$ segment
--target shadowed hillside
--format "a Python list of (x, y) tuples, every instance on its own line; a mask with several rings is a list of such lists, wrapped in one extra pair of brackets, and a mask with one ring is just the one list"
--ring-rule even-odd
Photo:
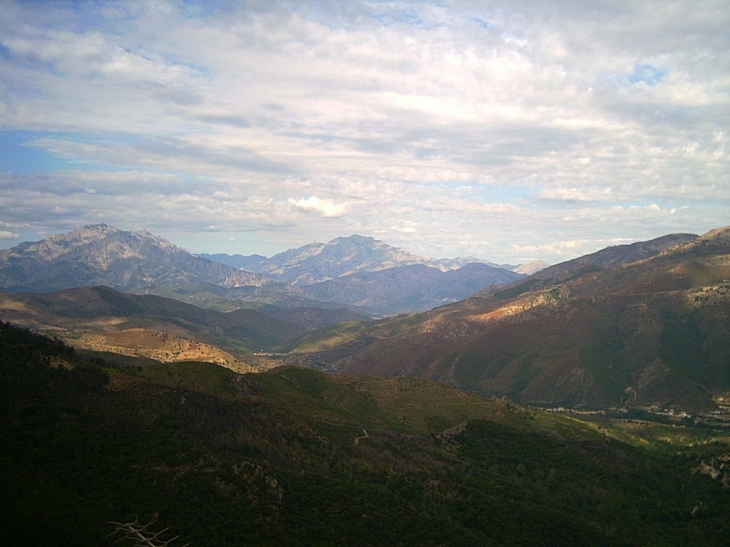
[(729, 448), (710, 431), (677, 427), (658, 444), (644, 427), (642, 437), (627, 430), (565, 418), (471, 395), (426, 380), (325, 375), (308, 369), (280, 368), (264, 374), (239, 375), (214, 365), (199, 363), (164, 364), (121, 357), (83, 359), (64, 344), (0, 323), (0, 481), (0, 539), (6, 545), (114, 545), (118, 523), (155, 521), (180, 536), (180, 544), (269, 546), (273, 545), (374, 546), (571, 545), (723, 546), (729, 530), (730, 491), (707, 475), (725, 478), (721, 457)]

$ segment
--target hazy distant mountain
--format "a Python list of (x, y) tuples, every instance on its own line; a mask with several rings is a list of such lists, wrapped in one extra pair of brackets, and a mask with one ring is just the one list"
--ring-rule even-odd
[(543, 260), (538, 260), (529, 263), (523, 264), (510, 269), (515, 272), (520, 274), (531, 275), (547, 268), (551, 265)]
[[(348, 237), (339, 237), (327, 243), (314, 243), (280, 253), (268, 259), (263, 259), (258, 254), (248, 257), (240, 255), (201, 255), (227, 264), (270, 276), (274, 279), (300, 285), (310, 285), (354, 274), (375, 272), (404, 266), (421, 265), (444, 272), (461, 268), (467, 264), (478, 263), (510, 271), (517, 267), (506, 265), (500, 265), (470, 257), (459, 257), (451, 259), (441, 259), (425, 258), (387, 244), (371, 237), (353, 235)], [(525, 265), (532, 273), (546, 266), (546, 263), (533, 263), (532, 267)]]
[[(198, 306), (226, 311), (242, 307), (270, 305), (302, 311), (301, 316), (320, 324), (324, 319), (321, 313), (304, 312), (304, 308), (354, 308), (349, 316), (359, 317), (356, 312), (365, 312), (376, 316), (424, 310), (464, 298), (494, 284), (511, 282), (521, 276), (510, 270), (465, 258), (435, 260), (422, 258), (368, 237), (354, 236), (336, 239), (327, 244), (316, 243), (279, 254), (270, 259), (255, 255), (250, 256), (206, 255), (215, 260), (194, 255), (162, 238), (145, 231), (127, 232), (102, 224), (85, 227), (66, 234), (54, 235), (37, 242), (28, 242), (0, 252), (0, 289), (18, 292), (45, 292), (81, 286), (107, 286), (127, 292), (151, 294), (177, 299)], [(327, 317), (342, 316), (328, 311)]]
[(203, 307), (220, 309), (225, 311), (264, 303), (286, 307), (342, 307), (335, 304), (313, 302), (293, 286), (275, 281), (270, 278), (196, 256), (164, 239), (145, 230), (134, 232), (123, 231), (101, 224), (85, 227), (66, 234), (54, 235), (40, 241), (23, 243), (11, 249), (0, 251), (0, 289), (18, 292), (45, 292), (75, 287), (104, 285), (127, 292), (151, 294), (173, 298)]
[(716, 404), (712, 399), (730, 392), (730, 228), (722, 228), (700, 237), (680, 234), (632, 245), (614, 247), (558, 265), (509, 285), (485, 290), (478, 296), (413, 317), (395, 318), (363, 326), (359, 334), (351, 332), (343, 343), (340, 333), (323, 331), (306, 336), (300, 347), (307, 350), (312, 366), (352, 373), (423, 376), (489, 395), (504, 396), (523, 403), (595, 408), (630, 406), (653, 408), (707, 409)]
[(85, 227), (66, 234), (54, 235), (37, 242), (27, 242), (10, 249), (0, 251), (0, 288), (16, 291), (50, 291), (85, 285), (107, 285), (121, 290), (132, 291), (155, 285), (168, 285), (175, 282), (202, 283), (226, 288), (259, 287), (272, 283), (268, 278), (198, 257), (160, 237), (146, 231), (128, 232), (102, 224)]
[(371, 272), (357, 273), (302, 287), (303, 291), (313, 299), (338, 302), (351, 305), (385, 314), (412, 313), (427, 310), (466, 298), (489, 286), (508, 283), (525, 276), (514, 272), (479, 263), (470, 263), (458, 269), (445, 271), (419, 264), (397, 267)]
[(269, 260), (264, 256), (256, 254), (247, 256), (238, 254), (232, 255), (217, 253), (219, 254), (211, 254), (201, 253), (196, 256), (228, 265), (237, 269), (252, 271), (257, 268), (257, 264)]

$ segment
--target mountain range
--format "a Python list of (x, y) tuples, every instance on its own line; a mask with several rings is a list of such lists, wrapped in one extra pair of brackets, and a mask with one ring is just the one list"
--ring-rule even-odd
[(294, 349), (295, 362), (333, 372), (425, 377), (487, 395), (505, 397), (524, 404), (592, 409), (635, 407), (692, 411), (715, 409), (730, 392), (730, 228), (722, 228), (699, 237), (683, 233), (637, 244), (614, 247), (548, 268), (512, 284), (489, 288), (466, 300), (420, 314), (377, 321), (344, 330), (339, 325), (307, 334)]
[[(463, 300), (420, 312), (373, 320), (341, 306), (281, 308), (259, 299), (255, 309), (241, 307), (244, 297), (310, 303), (314, 288), (345, 293), (356, 304), (389, 291), (407, 298), (411, 274), (437, 298), (441, 275), (454, 285), (468, 285), (468, 274), (517, 273), (476, 262), (451, 270), (415, 264), (355, 272), (310, 284), (285, 282), (196, 257), (145, 232), (120, 232), (109, 227), (90, 227), (68, 235), (2, 252), (0, 273), (13, 290), (0, 294), (0, 543), (10, 545), (168, 545), (178, 536), (181, 544), (207, 545), (450, 546), (725, 546), (730, 527), (730, 226), (701, 235), (679, 234), (602, 250), (478, 292)], [(114, 282), (131, 292), (96, 284), (29, 292), (26, 288), (58, 286), (75, 280)], [(151, 293), (153, 289), (216, 305), (206, 307)], [(17, 325), (44, 331), (50, 338)]]
[(124, 291), (140, 291), (153, 286), (164, 286), (173, 282), (182, 282), (214, 285), (223, 288), (259, 287), (272, 283), (266, 277), (227, 267), (219, 263), (199, 259), (190, 253), (162, 238), (145, 231), (125, 232), (103, 224), (84, 227), (66, 234), (53, 235), (37, 242), (26, 242), (10, 249), (0, 251), (0, 287), (20, 292), (25, 291), (45, 292), (85, 285), (107, 285)]
[[(0, 289), (18, 292), (45, 292), (81, 286), (105, 285), (122, 291), (170, 297), (200, 306), (229, 310), (239, 307), (276, 306), (280, 308), (330, 308), (343, 307), (373, 316), (419, 311), (462, 299), (490, 285), (512, 281), (525, 275), (480, 262), (476, 267), (466, 259), (443, 260), (423, 259), (374, 239), (358, 236), (336, 239), (327, 244), (312, 244), (247, 265), (259, 273), (235, 268), (222, 262), (195, 255), (147, 231), (127, 232), (102, 224), (85, 227), (66, 234), (55, 235), (38, 242), (28, 242), (0, 252)], [(221, 255), (207, 255), (222, 261)]]
[[(730, 228), (719, 229), (704, 235), (675, 234), (633, 244), (612, 247), (540, 270), (527, 277), (482, 263), (472, 263), (452, 271), (416, 264), (352, 273), (309, 285), (286, 283), (197, 257), (144, 232), (134, 234), (99, 225), (33, 244), (24, 244), (0, 254), (0, 274), (13, 290), (0, 294), (0, 318), (25, 326), (38, 327), (84, 347), (171, 361), (192, 358), (219, 363), (235, 370), (263, 370), (284, 362), (330, 372), (424, 377), (483, 395), (506, 398), (524, 404), (589, 410), (643, 408), (656, 411), (709, 412), (722, 408), (730, 393)], [(52, 281), (70, 283), (75, 272), (85, 272), (84, 281), (122, 280), (135, 292), (154, 294), (131, 294), (106, 287), (78, 287), (42, 294), (15, 291), (31, 286), (48, 287)], [(382, 255), (388, 248), (370, 238), (342, 238), (320, 253), (331, 257), (339, 245), (376, 245)], [(284, 293), (289, 304), (302, 301), (305, 305), (286, 308), (259, 300), (253, 309), (251, 298)], [(338, 269), (327, 259), (328, 272), (345, 273), (368, 261), (347, 252), (351, 265)], [(392, 316), (372, 321), (353, 310), (388, 311)], [(401, 309), (425, 307), (434, 301), (440, 306), (413, 314), (392, 315)], [(479, 283), (490, 274), (493, 285), (480, 290)], [(144, 281), (133, 281), (138, 272), (149, 272)], [(464, 300), (446, 303), (459, 290)], [(201, 294), (215, 295), (213, 307)], [(190, 259), (197, 268), (178, 267)], [(164, 261), (174, 266), (164, 275)], [(66, 267), (62, 277), (51, 272)], [(83, 248), (102, 257), (84, 255)], [(249, 277), (255, 285), (241, 285)]]
[(543, 260), (517, 266), (501, 265), (471, 257), (460, 257), (452, 259), (441, 259), (425, 258), (391, 246), (371, 237), (353, 235), (348, 237), (338, 237), (327, 243), (314, 243), (280, 253), (270, 258), (257, 255), (250, 256), (218, 254), (213, 255), (203, 254), (199, 256), (224, 263), (237, 268), (266, 275), (278, 281), (282, 281), (298, 285), (310, 285), (355, 274), (370, 273), (398, 267), (402, 268), (408, 266), (424, 266), (443, 272), (459, 269), (469, 264), (485, 264), (494, 268), (525, 274), (529, 274), (548, 266)]
[(480, 263), (471, 263), (457, 269), (444, 271), (420, 264), (395, 267), (371, 272), (356, 273), (300, 287), (308, 296), (316, 300), (333, 301), (348, 305), (367, 312), (373, 316), (382, 315), (395, 315), (401, 313), (422, 311), (463, 299), (476, 293), (488, 286), (505, 284), (525, 276), (514, 272)]

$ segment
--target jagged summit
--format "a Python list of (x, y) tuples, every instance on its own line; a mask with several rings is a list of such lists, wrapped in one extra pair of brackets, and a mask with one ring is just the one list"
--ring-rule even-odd
[(123, 231), (105, 224), (86, 226), (65, 234), (54, 235), (38, 242), (27, 242), (0, 252), (0, 288), (16, 291), (51, 291), (86, 285), (107, 285), (120, 290), (135, 291), (144, 287), (162, 283), (170, 284), (181, 280), (207, 283), (224, 287), (260, 286), (268, 281), (259, 276), (200, 258), (164, 239), (145, 230), (135, 232)]
[[(338, 237), (326, 243), (314, 243), (285, 251), (267, 259), (250, 260), (246, 257), (236, 255), (238, 264), (246, 264), (245, 268), (251, 271), (268, 275), (278, 280), (299, 285), (309, 285), (355, 274), (378, 272), (392, 268), (416, 265), (423, 265), (444, 272), (458, 269), (468, 264), (479, 263), (493, 267), (523, 273), (510, 266), (496, 264), (489, 261), (470, 257), (447, 258), (437, 259), (420, 256), (390, 245), (373, 237), (354, 234), (346, 237)], [(531, 273), (545, 267), (546, 263), (525, 265)]]
[[(485, 287), (519, 278), (521, 274), (498, 268), (494, 271), (467, 269), (459, 273), (452, 272), (474, 261), (462, 259), (426, 259), (367, 236), (354, 235), (334, 239), (326, 244), (315, 243), (281, 253), (272, 258), (219, 255), (197, 256), (146, 230), (126, 231), (104, 224), (94, 224), (35, 242), (24, 243), (0, 253), (0, 290), (45, 292), (81, 286), (106, 285), (122, 291), (151, 293), (174, 298), (198, 305), (234, 307), (243, 301), (294, 307), (321, 307), (362, 306), (361, 312), (377, 315), (426, 309), (464, 298)], [(318, 283), (393, 269), (390, 274), (366, 279), (350, 278), (341, 283), (304, 290)], [(371, 297), (353, 300), (353, 294), (364, 291), (372, 293)], [(227, 261), (226, 257), (236, 259), (237, 265)], [(416, 269), (409, 271), (396, 271), (403, 267)]]
[(699, 238), (699, 242), (706, 242), (718, 245), (730, 245), (730, 226), (721, 228), (715, 229), (703, 235)]
[(115, 233), (121, 231), (114, 227), (103, 223), (87, 225), (72, 231), (67, 234), (59, 234), (50, 237), (62, 238), (64, 237), (69, 239), (73, 238), (82, 237), (86, 234), (91, 234), (95, 233), (99, 234), (108, 233)]
[[(141, 243), (148, 240), (154, 241), (161, 247), (189, 254), (186, 250), (179, 247), (168, 240), (145, 229), (132, 232), (121, 230), (106, 224), (96, 224), (82, 227), (65, 234), (57, 234), (35, 243), (47, 249), (55, 248), (58, 253), (68, 252), (81, 245), (104, 241), (111, 243), (118, 243), (125, 240), (130, 247), (134, 247), (134, 241)], [(28, 250), (34, 248), (29, 246)]]
[(361, 272), (373, 272), (404, 265), (429, 263), (429, 259), (414, 255), (368, 236), (352, 235), (347, 237), (338, 237), (326, 243), (314, 243), (280, 253), (266, 260), (253, 265), (251, 271), (272, 276), (278, 280), (299, 285), (307, 285)]
[(371, 236), (364, 236), (357, 234), (353, 234), (349, 236), (343, 236), (335, 238), (327, 243), (327, 245), (333, 245), (338, 244), (342, 242), (346, 242), (354, 244), (359, 244), (364, 246), (375, 243), (383, 243)]

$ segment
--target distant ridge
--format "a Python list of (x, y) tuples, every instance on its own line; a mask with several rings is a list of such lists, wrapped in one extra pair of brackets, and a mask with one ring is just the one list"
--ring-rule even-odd
[(352, 235), (333, 239), (326, 244), (314, 243), (280, 253), (270, 258), (236, 255), (201, 255), (238, 267), (269, 276), (278, 281), (290, 283), (314, 300), (333, 302), (355, 307), (375, 316), (419, 312), (460, 300), (491, 286), (508, 283), (549, 265), (541, 261), (519, 266), (501, 265), (470, 257), (459, 257), (452, 259), (439, 259), (425, 258), (391, 246), (372, 237)]
[(303, 291), (315, 300), (335, 301), (387, 314), (410, 313), (425, 311), (441, 305), (448, 304), (468, 297), (490, 286), (505, 284), (525, 276), (521, 274), (480, 263), (471, 263), (457, 269), (444, 271), (421, 264), (416, 264), (390, 268), (373, 272), (357, 273), (301, 287)]
[(145, 287), (175, 282), (204, 283), (226, 288), (259, 287), (272, 282), (268, 278), (197, 257), (163, 238), (144, 230), (135, 232), (122, 231), (105, 224), (85, 226), (63, 235), (54, 235), (40, 241), (23, 243), (13, 248), (0, 251), (0, 288), (15, 291), (51, 291), (86, 285), (104, 285), (127, 291), (139, 290)]
[(197, 256), (213, 261), (222, 263), (237, 269), (253, 271), (259, 263), (268, 260), (265, 256), (259, 255), (257, 254), (245, 256), (240, 254), (230, 255), (222, 253), (213, 254), (199, 253)]
[(440, 259), (426, 258), (389, 245), (372, 237), (357, 235), (346, 237), (338, 237), (326, 243), (314, 243), (280, 253), (270, 258), (254, 255), (249, 256), (220, 254), (214, 255), (204, 254), (200, 256), (219, 261), (238, 268), (242, 268), (256, 273), (265, 274), (277, 280), (299, 285), (310, 285), (350, 275), (376, 272), (393, 268), (416, 265), (429, 267), (444, 272), (455, 270), (472, 263), (485, 264), (493, 268), (525, 274), (533, 273), (549, 265), (540, 261), (518, 266), (502, 265), (485, 260), (469, 257), (446, 258)]
[[(163, 238), (144, 230), (133, 232), (123, 231), (104, 224), (85, 226), (66, 234), (54, 235), (40, 241), (22, 243), (11, 249), (0, 251), (0, 289), (17, 292), (49, 292), (83, 286), (107, 286), (121, 291), (170, 297), (199, 306), (227, 311), (242, 307), (276, 306), (300, 311), (299, 316), (315, 323), (343, 315), (342, 313), (312, 314), (305, 308), (334, 309), (347, 307), (350, 318), (365, 315), (372, 317), (425, 310), (462, 299), (490, 286), (519, 279), (523, 274), (470, 258), (442, 259), (425, 259), (371, 238), (356, 235), (336, 239), (326, 244), (316, 243), (282, 253), (270, 259), (259, 256), (194, 255)], [(370, 294), (355, 299), (354, 294), (364, 291)]]
[(655, 256), (666, 250), (698, 240), (699, 235), (681, 233), (668, 235), (643, 242), (639, 242), (631, 244), (613, 246), (552, 266), (543, 269), (533, 275), (537, 279), (547, 279), (554, 280), (574, 275), (595, 267), (606, 269), (648, 258)]

